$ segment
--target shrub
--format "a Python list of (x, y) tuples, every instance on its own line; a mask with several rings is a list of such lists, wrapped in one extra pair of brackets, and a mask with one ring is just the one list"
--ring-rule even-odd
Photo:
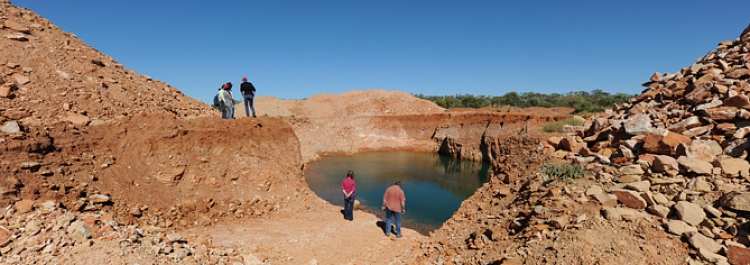
[(589, 172), (579, 164), (545, 164), (542, 169), (542, 173), (555, 178), (569, 183), (571, 179), (578, 179), (584, 177)]
[(563, 126), (568, 125), (575, 126), (579, 126), (583, 125), (583, 122), (579, 120), (571, 118), (569, 118), (564, 120), (551, 123), (544, 124), (542, 128), (544, 132), (561, 132)]

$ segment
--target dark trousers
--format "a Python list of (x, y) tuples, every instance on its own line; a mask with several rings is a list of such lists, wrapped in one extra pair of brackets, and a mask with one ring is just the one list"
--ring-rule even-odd
[(355, 195), (351, 195), (349, 199), (345, 199), (344, 208), (344, 218), (347, 220), (353, 220), (353, 213), (354, 207)]
[(386, 236), (390, 235), (392, 219), (395, 224), (395, 232), (398, 237), (402, 236), (401, 235), (401, 217), (402, 213), (400, 212), (391, 211), (390, 209), (386, 209), (386, 215), (385, 232)]
[(246, 112), (247, 117), (250, 117), (250, 110), (252, 110), (252, 116), (255, 117), (256, 117), (253, 101), (254, 101), (254, 95), (246, 94), (242, 97), (244, 97), (244, 104)]

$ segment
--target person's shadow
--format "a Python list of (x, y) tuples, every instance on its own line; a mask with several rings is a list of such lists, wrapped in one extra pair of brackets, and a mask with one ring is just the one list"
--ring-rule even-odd
[[(383, 233), (385, 234), (385, 221), (376, 221), (376, 226), (380, 228)], [(390, 228), (392, 234), (394, 234), (396, 233), (394, 225), (392, 224)]]

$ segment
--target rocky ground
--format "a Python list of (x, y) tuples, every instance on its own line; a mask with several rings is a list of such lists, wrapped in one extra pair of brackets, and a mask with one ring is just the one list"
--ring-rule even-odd
[[(0, 0), (0, 147), (0, 264), (748, 264), (748, 184), (750, 168), (747, 158), (750, 63), (750, 35), (719, 43), (718, 48), (673, 74), (653, 74), (641, 95), (598, 116), (582, 118), (586, 124), (558, 133), (541, 133), (541, 125), (571, 116), (571, 109), (444, 109), (401, 92), (377, 90), (314, 96), (306, 100), (281, 100), (266, 96), (256, 99), (259, 118), (219, 119), (216, 110), (181, 93), (178, 89), (128, 69), (33, 12)], [(310, 191), (304, 179), (304, 164), (328, 154), (350, 154), (374, 150), (399, 150), (440, 153), (462, 159), (490, 161), (494, 165), (489, 182), (475, 192), (441, 228), (425, 236), (407, 228), (403, 238), (384, 237), (380, 220), (367, 211), (357, 211), (353, 222), (343, 220), (339, 208), (324, 201)], [(559, 178), (541, 173), (545, 163), (576, 163), (591, 171), (583, 179)]]

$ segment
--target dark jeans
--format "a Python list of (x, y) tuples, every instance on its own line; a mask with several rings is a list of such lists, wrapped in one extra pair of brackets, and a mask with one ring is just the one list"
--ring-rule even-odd
[(344, 208), (344, 219), (352, 221), (353, 219), (353, 212), (354, 208), (355, 194), (351, 195), (349, 199), (345, 199)]
[(401, 212), (396, 212), (386, 208), (386, 215), (385, 232), (386, 236), (389, 236), (391, 231), (391, 219), (395, 219), (394, 222), (395, 222), (396, 234), (397, 236), (401, 236)]
[(251, 116), (250, 115), (249, 109), (250, 110), (252, 110), (252, 116), (255, 117), (256, 117), (255, 111), (253, 103), (254, 99), (254, 95), (246, 94), (244, 96), (244, 104), (246, 112), (247, 117)]

